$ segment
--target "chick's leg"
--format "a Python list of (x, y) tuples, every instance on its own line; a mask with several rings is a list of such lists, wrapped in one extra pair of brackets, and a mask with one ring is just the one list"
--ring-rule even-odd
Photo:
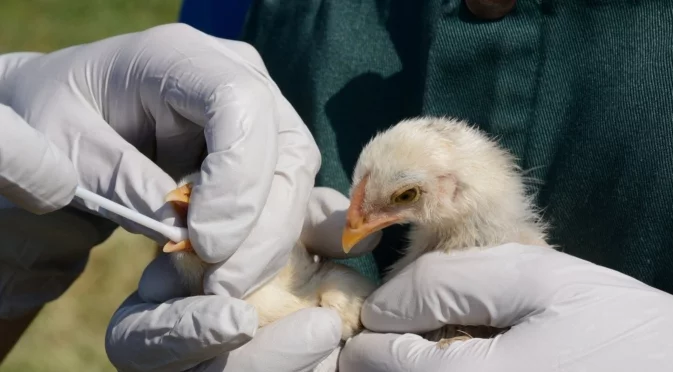
[(363, 326), (360, 320), (361, 311), (364, 301), (375, 290), (375, 284), (368, 279), (349, 267), (330, 262), (326, 262), (316, 276), (320, 282), (318, 288), (319, 306), (335, 310), (339, 315), (342, 321), (342, 340), (346, 340), (362, 331)]
[[(172, 206), (180, 218), (184, 221), (186, 220), (188, 212), (188, 207), (191, 193), (192, 185), (191, 183), (187, 183), (170, 192), (165, 199), (166, 202), (170, 202)], [(193, 251), (191, 244), (189, 240), (185, 240), (180, 242), (173, 242), (169, 241), (163, 248), (163, 251), (167, 253), (171, 252), (186, 251)]]

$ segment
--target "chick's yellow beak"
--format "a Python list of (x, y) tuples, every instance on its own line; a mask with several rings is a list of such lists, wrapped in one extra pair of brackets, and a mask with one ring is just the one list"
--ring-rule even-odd
[(342, 235), (342, 247), (345, 253), (349, 253), (354, 246), (365, 238), (373, 233), (396, 223), (401, 219), (397, 216), (391, 215), (378, 215), (370, 219), (362, 213), (362, 205), (364, 198), (367, 176), (356, 187), (353, 192), (350, 205), (347, 214), (346, 223)]
[(351, 249), (369, 233), (362, 228), (363, 224), (363, 220), (360, 216), (356, 221), (352, 221), (349, 219), (347, 219), (346, 225), (343, 231), (342, 236), (342, 246), (345, 253), (349, 253)]
[(364, 219), (361, 215), (353, 218), (347, 218), (347, 222), (342, 234), (342, 246), (345, 253), (349, 253), (352, 248), (358, 243), (373, 233), (398, 222), (399, 218), (395, 216), (387, 216), (375, 219), (368, 222), (364, 222)]

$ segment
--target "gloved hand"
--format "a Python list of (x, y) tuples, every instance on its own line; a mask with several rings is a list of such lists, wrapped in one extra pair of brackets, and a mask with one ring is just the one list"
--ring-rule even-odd
[[(377, 290), (366, 302), (362, 316), (364, 326), (377, 333), (363, 333), (348, 341), (340, 355), (339, 372), (376, 371), (396, 372), (459, 371), (543, 372), (548, 371), (669, 371), (673, 362), (673, 338), (669, 335), (673, 325), (673, 296), (650, 287), (628, 276), (554, 250), (514, 244), (508, 244), (485, 251), (456, 253), (452, 255), (437, 253), (425, 255)], [(439, 328), (443, 324), (513, 326), (509, 331), (492, 339), (475, 339), (455, 342), (442, 351), (435, 344), (409, 332), (424, 332)]]
[[(164, 203), (165, 195), (176, 187), (175, 177), (201, 167), (201, 182), (193, 188), (188, 223), (190, 239), (200, 258), (216, 264), (205, 280), (205, 293), (222, 295), (174, 299), (158, 305), (142, 302), (140, 296), (132, 296), (113, 318), (107, 342), (111, 358), (126, 369), (153, 370), (194, 364), (246, 343), (256, 328), (256, 314), (240, 298), (274, 275), (287, 261), (288, 255), (302, 228), (308, 200), (320, 162), (320, 154), (309, 131), (270, 78), (258, 54), (247, 44), (213, 38), (185, 25), (166, 25), (142, 32), (120, 36), (43, 55), (36, 53), (17, 53), (0, 56), (0, 102), (8, 106), (70, 158), (78, 174), (77, 182), (87, 189), (170, 225), (177, 223), (173, 209)], [(92, 241), (98, 241), (108, 226), (82, 232), (70, 224), (56, 234), (43, 237), (39, 229), (28, 236), (29, 228), (16, 233), (0, 257), (0, 306), (3, 316), (15, 316), (62, 293), (80, 268)], [(337, 343), (339, 324), (332, 312), (314, 309), (302, 315), (302, 325), (282, 322), (259, 332), (249, 346), (228, 355), (227, 366), (239, 365), (248, 351), (285, 345), (300, 356), (283, 361), (272, 361), (276, 367), (313, 365)], [(165, 238), (76, 198), (72, 205), (95, 212), (114, 221), (133, 232), (144, 233), (163, 245)], [(17, 281), (13, 273), (32, 274), (33, 267), (42, 269), (37, 278), (55, 277), (53, 271), (69, 268), (68, 279), (43, 291), (30, 274)], [(70, 250), (55, 263), (42, 257), (49, 252), (59, 253), (64, 244)], [(72, 244), (59, 243), (82, 234), (88, 237)], [(3, 219), (12, 219), (13, 210), (3, 210)], [(149, 292), (156, 298), (166, 294), (143, 290), (142, 282), (139, 293)], [(30, 304), (20, 297), (30, 292)], [(71, 218), (82, 219), (67, 208)], [(280, 333), (284, 335), (283, 344), (278, 343)], [(42, 218), (35, 223), (52, 221)]]
[(15, 205), (34, 213), (39, 214), (47, 213), (61, 208), (70, 203), (73, 197), (77, 183), (77, 176), (74, 168), (67, 156), (63, 153), (41, 133), (31, 127), (9, 107), (0, 104), (0, 194)]
[[(310, 132), (270, 78), (258, 54), (248, 44), (214, 38), (183, 24), (171, 24), (69, 48), (45, 55), (17, 53), (0, 56), (0, 103), (8, 105), (70, 158), (78, 173), (78, 183), (87, 189), (168, 224), (177, 224), (173, 209), (164, 203), (164, 196), (177, 186), (173, 177), (201, 168), (201, 182), (193, 188), (188, 219), (189, 237), (198, 255), (209, 263), (223, 262), (206, 279), (206, 292), (241, 297), (276, 273), (287, 260), (293, 242), (299, 237), (310, 191), (320, 164), (320, 154)], [(115, 221), (128, 230), (145, 234), (164, 244), (166, 239), (131, 222), (75, 198), (74, 206), (89, 209)]]
[[(207, 296), (183, 297), (184, 291), (167, 256), (162, 255), (150, 264), (143, 274), (138, 293), (131, 296), (113, 315), (106, 337), (106, 348), (110, 359), (120, 371), (270, 371), (335, 371), (341, 328), (340, 319), (335, 311), (319, 308), (302, 310), (257, 331), (257, 319), (255, 310), (243, 301), (226, 296)], [(348, 199), (337, 191), (326, 188), (315, 188), (311, 194), (301, 235), (302, 242), (321, 253), (341, 251), (341, 236), (349, 203)], [(360, 242), (351, 252), (355, 254), (371, 251), (381, 239), (380, 231)], [(146, 302), (147, 297), (161, 304)]]

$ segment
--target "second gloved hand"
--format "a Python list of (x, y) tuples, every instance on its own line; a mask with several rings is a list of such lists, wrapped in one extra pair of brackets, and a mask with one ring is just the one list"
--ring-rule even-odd
[[(513, 244), (508, 244), (483, 251), (456, 252), (452, 255), (433, 253), (423, 256), (373, 293), (364, 305), (362, 319), (364, 326), (377, 333), (363, 333), (350, 340), (343, 349), (339, 364), (340, 372), (373, 372), (480, 371), (484, 372), (627, 371), (641, 370), (651, 372), (669, 371), (673, 362), (673, 339), (669, 336), (673, 325), (673, 296), (648, 286), (628, 276), (551, 249)], [(436, 344), (413, 334), (439, 329), (443, 324), (488, 325), (499, 328), (513, 327), (506, 332), (491, 339), (475, 339), (455, 342), (445, 349), (439, 349)]]
[[(257, 331), (256, 311), (244, 301), (224, 295), (184, 297), (185, 291), (167, 255), (160, 255), (143, 273), (138, 292), (129, 298), (113, 315), (106, 337), (106, 348), (111, 361), (120, 371), (246, 371), (251, 372), (272, 370), (277, 372), (334, 371), (336, 367), (337, 346), (341, 337), (341, 321), (337, 313), (329, 309), (313, 308), (299, 311)], [(301, 235), (302, 242), (322, 254), (340, 256), (331, 252), (341, 252), (341, 232), (344, 226), (349, 200), (337, 191), (327, 188), (314, 188), (311, 194)], [(378, 244), (382, 235), (378, 231), (362, 241), (350, 252), (354, 255), (370, 251)]]

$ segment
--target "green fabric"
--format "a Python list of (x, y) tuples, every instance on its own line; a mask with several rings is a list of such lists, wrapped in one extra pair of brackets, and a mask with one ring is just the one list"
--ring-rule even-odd
[[(514, 11), (499, 21), (486, 22), (473, 18), (460, 0), (307, 0), (299, 1), (259, 0), (249, 15), (244, 38), (259, 50), (274, 80), (312, 130), (324, 156), (318, 183), (347, 193), (352, 168), (363, 145), (374, 133), (406, 117), (427, 114), (453, 116), (469, 120), (494, 135), (520, 159), (520, 164), (537, 181), (538, 200), (552, 226), (552, 242), (571, 254), (622, 271), (662, 290), (673, 291), (673, 2), (636, 0), (519, 0)], [(397, 257), (395, 252), (402, 244), (399, 228), (386, 231), (384, 243), (374, 252), (379, 271)], [(369, 275), (376, 276), (378, 271), (370, 256), (350, 263)]]

